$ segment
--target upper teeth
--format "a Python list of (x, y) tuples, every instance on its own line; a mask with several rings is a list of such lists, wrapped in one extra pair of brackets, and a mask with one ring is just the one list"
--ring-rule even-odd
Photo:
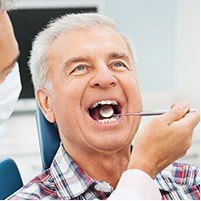
[(117, 105), (119, 104), (115, 101), (111, 100), (102, 100), (100, 101), (95, 103), (89, 108), (91, 109), (96, 108), (99, 104), (104, 105), (108, 104), (107, 105), (113, 104), (111, 105)]

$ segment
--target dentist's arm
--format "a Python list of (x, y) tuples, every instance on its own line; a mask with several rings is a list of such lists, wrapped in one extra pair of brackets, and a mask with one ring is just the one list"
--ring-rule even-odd
[(183, 156), (191, 145), (192, 139), (192, 134), (194, 129), (199, 121), (199, 113), (195, 112), (191, 113), (187, 113), (190, 108), (189, 104), (185, 101), (183, 101), (178, 103), (167, 113), (153, 120), (140, 131), (136, 136), (134, 142), (133, 150), (128, 168), (128, 170), (124, 172), (121, 178), (115, 191), (111, 195), (108, 199), (131, 199), (135, 200), (140, 199), (147, 199), (156, 200), (160, 199), (160, 194), (153, 180), (159, 172), (163, 170), (167, 166), (179, 158)]

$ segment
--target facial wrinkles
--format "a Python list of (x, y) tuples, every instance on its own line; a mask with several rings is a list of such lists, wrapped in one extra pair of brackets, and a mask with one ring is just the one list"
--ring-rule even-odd
[[(55, 69), (54, 75), (58, 74), (55, 82), (57, 85), (56, 90), (62, 90), (64, 95), (68, 96), (67, 92), (70, 92), (71, 96), (68, 100), (70, 104), (71, 102), (76, 107), (75, 110), (83, 109), (84, 104), (87, 103), (88, 95), (91, 89), (89, 84), (91, 79), (95, 76), (95, 70), (89, 73), (82, 76), (68, 76), (63, 72), (58, 70), (61, 66), (67, 52), (69, 52), (69, 58), (74, 56), (77, 57), (81, 56), (85, 58), (84, 60), (88, 58), (87, 62), (89, 62), (93, 68), (97, 69), (97, 67), (101, 68), (102, 64), (109, 71), (108, 66), (110, 59), (108, 57), (109, 54), (114, 54), (114, 52), (122, 53), (128, 54), (128, 50), (124, 46), (120, 45), (118, 47), (118, 43), (112, 43), (108, 46), (104, 46), (103, 41), (101, 44), (97, 44), (91, 49), (85, 49), (85, 46), (77, 46), (67, 49), (67, 47), (60, 51), (60, 55), (56, 55), (58, 54), (57, 47), (59, 50), (60, 46), (54, 47), (55, 55), (54, 65)], [(125, 80), (127, 80), (129, 75), (129, 81), (131, 78), (132, 82), (130, 84), (136, 83), (133, 71), (124, 72), (120, 73), (112, 71), (112, 76), (114, 76), (117, 81), (117, 84), (112, 92), (109, 87), (106, 92), (106, 90), (102, 90), (103, 93), (97, 93), (106, 97), (113, 92), (125, 99), (128, 104), (129, 100), (129, 97), (135, 97), (129, 94), (129, 90), (127, 88), (129, 85), (129, 83), (125, 84)], [(88, 147), (91, 147), (98, 144), (93, 142), (89, 135), (92, 133), (85, 134), (90, 131), (97, 132), (92, 128), (86, 129), (85, 124), (79, 124), (74, 120), (73, 124), (76, 123), (77, 130), (69, 131), (76, 136), (78, 135), (81, 143), (84, 140)], [(70, 141), (74, 143), (76, 142), (76, 137), (75, 139), (70, 137), (65, 135), (66, 129), (63, 125), (61, 120), (61, 126), (63, 134), (62, 135), (66, 138), (67, 142), (69, 137)], [(133, 127), (127, 129), (130, 135), (126, 139), (127, 143), (131, 138), (131, 133), (133, 129), (134, 123), (132, 125), (131, 122), (133, 120), (127, 119), (129, 120), (128, 125)], [(74, 82), (80, 83), (79, 89), (70, 88)], [(70, 99), (71, 97), (79, 100), (74, 100), (78, 103), (73, 103)], [(99, 135), (97, 139), (100, 142), (100, 138), (105, 136)], [(78, 95), (72, 93), (74, 89)], [(70, 53), (68, 49), (73, 49)], [(60, 94), (56, 92), (58, 97)], [(100, 149), (99, 145), (96, 149)], [(137, 87), (132, 87), (134, 90)], [(94, 89), (99, 92), (97, 88)], [(60, 110), (59, 116), (62, 112)], [(63, 99), (62, 101), (58, 103), (62, 103)], [(90, 141), (88, 142), (88, 137)], [(95, 93), (91, 95), (95, 95)]]
[[(105, 49), (100, 49), (98, 48), (102, 48), (102, 46), (102, 45), (98, 43), (97, 45), (95, 41), (95, 46), (92, 44), (90, 45), (94, 48), (90, 49), (89, 48), (89, 53), (91, 53), (86, 56), (91, 58), (89, 59), (93, 61), (94, 61), (94, 58), (90, 55), (95, 55), (99, 56), (100, 60), (102, 59), (106, 64), (109, 62), (104, 61), (108, 59), (108, 55), (106, 57), (105, 55), (105, 50), (107, 46), (105, 48), (104, 44), (103, 46)], [(119, 48), (118, 43), (115, 42), (113, 45), (113, 43), (109, 43), (110, 45), (108, 46), (112, 45), (113, 49), (112, 47), (113, 50), (116, 49), (118, 50), (116, 51), (111, 51), (109, 54), (114, 54), (114, 52), (121, 52), (125, 53), (124, 52), (126, 47), (126, 53), (129, 52), (125, 44), (123, 45), (121, 44)], [(67, 84), (72, 81), (75, 77), (71, 76), (70, 75), (67, 79), (65, 72), (64, 74), (63, 72), (59, 74), (59, 79), (62, 79), (63, 83), (66, 84)], [(85, 77), (87, 80), (89, 75), (85, 75), (82, 77), (81, 76), (80, 79), (82, 78), (82, 79), (84, 82), (84, 77)], [(75, 52), (75, 55), (80, 55), (82, 53), (78, 54), (77, 53), (77, 51), (80, 51), (75, 49), (71, 52)], [(93, 68), (96, 67), (97, 64), (92, 63), (92, 66)], [(124, 51), (120, 51), (120, 49), (123, 49)], [(83, 47), (81, 48), (82, 50), (83, 48)], [(79, 48), (77, 48), (77, 49), (81, 49)], [(103, 54), (100, 53), (103, 52)], [(118, 77), (115, 78), (118, 79)], [(113, 47), (118, 47), (116, 48)], [(89, 44), (88, 46), (90, 46)], [(84, 49), (85, 51), (85, 48)], [(89, 80), (88, 81), (89, 83)]]
[[(66, 77), (67, 75), (68, 77), (70, 73), (73, 69), (75, 67), (81, 64), (81, 65), (85, 65), (85, 64), (92, 68), (96, 70), (97, 66), (106, 66), (106, 64), (109, 69), (109, 65), (113, 62), (116, 61), (125, 63), (129, 70), (132, 68), (131, 65), (130, 58), (127, 54), (122, 51), (117, 52), (114, 51), (110, 53), (108, 53), (104, 55), (99, 55), (99, 54), (98, 50), (96, 53), (91, 53), (90, 55), (84, 56), (74, 56), (68, 59), (64, 60), (60, 74)], [(94, 56), (95, 55), (97, 56)], [(101, 65), (100, 64), (101, 62)]]
[[(120, 87), (125, 90), (122, 90), (124, 94), (124, 97), (126, 97), (126, 101), (128, 104), (129, 100), (134, 100), (139, 105), (134, 105), (138, 110), (142, 109), (141, 106), (141, 98), (139, 86), (138, 78), (134, 67), (132, 66), (130, 71), (125, 74), (121, 74), (121, 76), (117, 76), (116, 79), (117, 79), (120, 86)], [(134, 123), (135, 125), (135, 118), (132, 118), (133, 121), (132, 128)], [(136, 97), (136, 100), (132, 98), (134, 97), (132, 96)], [(132, 94), (131, 92), (132, 90)], [(134, 93), (136, 94), (133, 94)]]
[[(129, 86), (125, 86), (125, 81), (128, 77), (128, 76), (134, 80), (135, 80), (134, 76), (133, 71), (117, 72), (112, 71), (108, 67), (106, 63), (100, 58), (99, 58), (96, 64), (96, 65), (98, 69), (88, 77), (89, 79), (86, 85), (89, 86), (90, 86), (90, 82), (93, 78), (94, 80), (94, 76), (99, 76), (97, 71), (101, 71), (98, 73), (102, 73), (102, 71), (106, 71), (103, 73), (105, 74), (111, 73), (111, 77), (112, 76), (116, 79), (117, 83), (114, 87), (113, 89), (113, 86), (110, 86), (105, 88), (97, 87), (93, 88), (89, 87), (88, 89), (89, 91), (92, 90), (94, 94), (95, 90), (96, 91), (96, 95), (100, 96), (101, 99), (102, 94), (105, 94), (107, 96), (117, 92), (117, 97), (120, 97), (126, 98), (126, 102), (128, 102), (128, 100), (127, 95), (128, 91), (122, 90), (126, 87), (128, 87)], [(129, 84), (132, 84), (137, 85), (136, 82), (134, 84), (133, 82)], [(107, 71), (110, 71), (110, 72), (107, 73)], [(85, 91), (87, 88), (86, 86)], [(136, 89), (136, 86), (135, 87)], [(120, 95), (121, 93), (121, 96)]]
[(56, 68), (58, 67), (58, 63), (59, 59), (57, 58), (57, 54), (54, 54), (54, 51), (51, 50), (53, 49), (50, 44), (50, 47), (45, 56), (46, 57), (45, 60), (45, 64), (46, 68), (45, 73), (46, 78), (51, 82), (50, 85), (54, 88), (52, 89), (56, 89), (57, 88), (56, 83), (57, 76), (54, 75), (57, 73)]
[[(74, 39), (77, 33), (80, 36), (77, 41), (73, 46), (73, 50), (71, 47), (71, 52), (75, 53), (75, 55), (81, 54), (79, 55), (84, 55), (88, 50), (91, 52), (91, 55), (98, 55), (103, 50), (100, 48), (104, 47), (107, 48), (107, 46), (109, 47), (113, 46), (114, 49), (119, 49), (119, 47), (123, 48), (124, 49), (128, 49), (126, 45), (121, 36), (114, 31), (109, 29), (109, 33), (111, 32), (115, 34), (115, 40), (112, 40), (111, 42), (111, 36), (107, 31), (105, 32), (96, 31), (96, 27), (95, 29), (95, 33), (92, 28), (91, 32), (90, 30), (74, 31), (63, 35), (60, 39), (58, 38), (60, 42), (60, 48), (53, 48), (54, 50), (56, 49), (58, 50), (56, 52), (54, 51), (57, 55), (58, 56), (60, 50), (62, 56), (64, 49), (66, 50), (65, 44), (62, 39), (62, 38), (66, 40), (72, 36)], [(80, 51), (80, 49), (84, 49), (84, 50), (83, 54)], [(66, 43), (70, 43), (70, 48), (72, 45), (70, 41)], [(78, 45), (75, 44), (78, 43)], [(128, 52), (130, 51), (128, 50), (127, 50)], [(118, 39), (118, 43), (117, 41)]]
[[(75, 79), (80, 79), (81, 83), (82, 81), (82, 86), (83, 91), (85, 91), (89, 85), (91, 79), (93, 79), (94, 73), (94, 72), (97, 73), (97, 69), (106, 70), (104, 71), (110, 70), (107, 63), (110, 63), (110, 60), (113, 56), (111, 56), (112, 55), (126, 55), (126, 54), (119, 52), (121, 53), (116, 53), (114, 52), (110, 53), (105, 55), (107, 56), (99, 55), (91, 57), (90, 56), (84, 57), (74, 57), (69, 61), (83, 61), (87, 60), (94, 69), (90, 73), (83, 76), (76, 77), (72, 76), (69, 76), (65, 74), (65, 70), (62, 70), (60, 77), (63, 81), (62, 88), (64, 84), (66, 87), (69, 83)], [(118, 75), (118, 72), (116, 75), (115, 73), (111, 71), (112, 75), (116, 80), (117, 78), (118, 83), (120, 86), (120, 88), (122, 88), (121, 83), (121, 76)], [(130, 75), (131, 73), (134, 78), (134, 74), (133, 72), (129, 72)], [(122, 90), (124, 94), (125, 98), (126, 96), (126, 95), (124, 91)], [(84, 93), (83, 93), (81, 98), (83, 99)], [(130, 60), (127, 58), (126, 56), (126, 60)], [(66, 68), (67, 68), (67, 66), (63, 67)], [(119, 56), (117, 56), (114, 57), (115, 58)], [(84, 86), (86, 87), (83, 88), (83, 85)], [(104, 68), (104, 69), (100, 69), (102, 68)], [(126, 74), (128, 75), (127, 72)], [(107, 73), (106, 71), (105, 73)], [(121, 59), (121, 56), (120, 57)]]

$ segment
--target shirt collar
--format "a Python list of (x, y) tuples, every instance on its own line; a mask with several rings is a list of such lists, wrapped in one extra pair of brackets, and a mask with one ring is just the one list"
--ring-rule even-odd
[(50, 172), (52, 176), (59, 196), (65, 199), (72, 199), (82, 194), (94, 184), (96, 182), (90, 176), (79, 167), (77, 165), (66, 152), (61, 144), (50, 168)]
[[(101, 191), (105, 193), (107, 195), (109, 195), (113, 190), (112, 186), (111, 185), (104, 181), (95, 180), (92, 178), (75, 163), (70, 156), (65, 150), (63, 147), (62, 143), (61, 143), (56, 155), (53, 160), (52, 164), (50, 168), (50, 173), (55, 184), (57, 193), (59, 196), (65, 199), (73, 199), (78, 196), (86, 192), (90, 187), (95, 188), (95, 191)], [(132, 150), (132, 144), (131, 146), (131, 152)], [(104, 194), (103, 197), (105, 196)]]

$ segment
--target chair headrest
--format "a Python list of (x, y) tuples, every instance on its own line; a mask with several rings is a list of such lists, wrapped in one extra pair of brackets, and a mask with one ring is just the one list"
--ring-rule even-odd
[(52, 123), (49, 122), (44, 116), (42, 112), (38, 106), (37, 105), (37, 110), (36, 117), (38, 132), (39, 142), (41, 155), (42, 161), (43, 170), (45, 170), (49, 168), (58, 149), (60, 144), (60, 139), (57, 127)]

